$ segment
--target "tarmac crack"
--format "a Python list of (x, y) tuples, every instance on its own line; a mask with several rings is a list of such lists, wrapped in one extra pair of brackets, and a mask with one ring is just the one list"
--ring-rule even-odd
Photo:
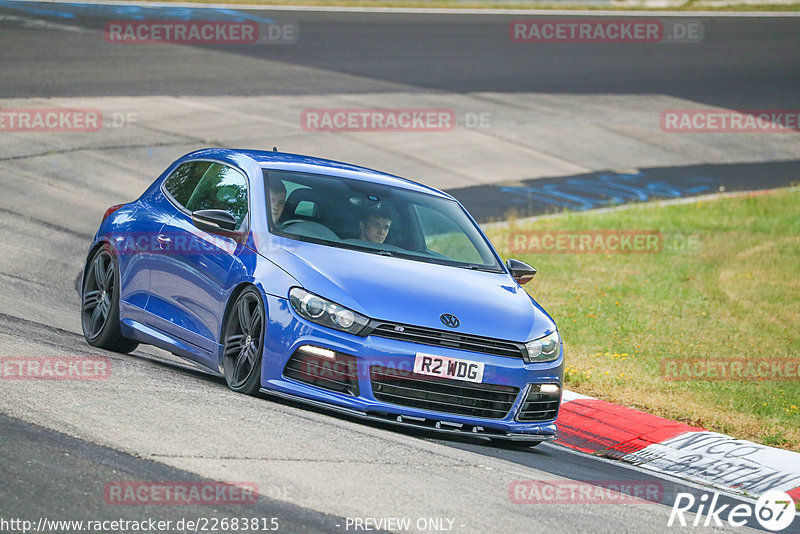
[[(43, 152), (16, 156), (0, 157), (0, 162), (9, 161), (23, 160), (49, 156), (78, 153), (84, 151), (126, 150), (133, 149), (145, 149), (180, 146), (185, 146), (186, 140), (192, 140), (187, 137), (179, 142), (167, 142), (155, 143), (114, 145), (106, 146), (84, 146), (58, 150), (50, 150)], [(171, 134), (176, 136), (181, 134)], [(195, 141), (201, 141), (199, 138)]]
[(36, 217), (21, 213), (5, 208), (0, 208), (0, 212), (6, 213), (23, 219), (32, 223), (40, 225), (51, 230), (59, 231), (78, 238), (91, 240), (94, 235), (84, 233), (61, 226), (55, 224)]
[(2, 276), (37, 286), (37, 287), (41, 285), (41, 283), (37, 281), (9, 273), (0, 271), (0, 276)]

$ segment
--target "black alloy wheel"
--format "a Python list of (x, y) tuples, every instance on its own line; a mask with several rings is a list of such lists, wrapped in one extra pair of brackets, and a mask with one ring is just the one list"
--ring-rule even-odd
[(90, 345), (101, 348), (118, 352), (127, 353), (133, 350), (138, 346), (138, 342), (124, 337), (120, 331), (119, 308), (119, 280), (117, 263), (109, 247), (105, 244), (91, 258), (87, 263), (84, 269), (81, 297), (81, 320), (84, 337)]
[(262, 302), (259, 294), (255, 288), (249, 287), (240, 293), (228, 314), (224, 330), (224, 353), (223, 366), (225, 379), (231, 390), (251, 395), (257, 393), (260, 387), (262, 353), (263, 349), (265, 317)]

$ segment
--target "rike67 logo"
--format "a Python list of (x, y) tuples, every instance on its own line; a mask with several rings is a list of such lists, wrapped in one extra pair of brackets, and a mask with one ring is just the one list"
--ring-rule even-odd
[[(708, 493), (703, 493), (697, 501), (691, 493), (678, 493), (669, 518), (667, 525), (672, 526), (676, 521), (681, 526), (705, 527), (714, 526), (721, 527), (726, 520), (730, 526), (737, 527), (745, 526), (753, 518), (766, 530), (774, 532), (782, 531), (790, 526), (795, 518), (795, 504), (793, 500), (787, 493), (777, 490), (770, 490), (760, 496), (754, 505), (744, 503), (738, 504), (729, 509), (729, 504), (718, 504), (719, 494), (715, 493), (710, 497)], [(697, 505), (694, 521), (684, 517), (684, 513), (690, 512)], [(727, 514), (727, 520), (721, 519), (721, 514)]]

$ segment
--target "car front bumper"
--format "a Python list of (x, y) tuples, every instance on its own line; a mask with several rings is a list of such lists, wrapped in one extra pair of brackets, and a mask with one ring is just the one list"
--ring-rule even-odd
[[(476, 437), (525, 442), (538, 442), (555, 438), (557, 408), (563, 377), (563, 347), (555, 362), (527, 364), (521, 359), (483, 354), (444, 347), (418, 344), (371, 335), (361, 337), (336, 331), (304, 320), (294, 312), (287, 300), (268, 295), (265, 302), (269, 319), (262, 363), (262, 392), (296, 400), (363, 419), (445, 433), (468, 434)], [(479, 384), (422, 376), (412, 372), (417, 353), (484, 363), (483, 382)], [(380, 392), (387, 388), (374, 375), (376, 367), (397, 370), (397, 378), (389, 388), (405, 393), (401, 404), (386, 401), (386, 395)], [(520, 420), (524, 414), (530, 415), (531, 399), (544, 398), (553, 409), (541, 420)], [(333, 359), (305, 357), (308, 346), (335, 352)], [(537, 391), (541, 384), (556, 384), (559, 392), (543, 398)], [(286, 369), (291, 358), (291, 368), (304, 370), (301, 376)], [(339, 378), (346, 374), (348, 387), (341, 385)], [(455, 407), (442, 400), (451, 399)], [(468, 398), (454, 392), (463, 391)]]

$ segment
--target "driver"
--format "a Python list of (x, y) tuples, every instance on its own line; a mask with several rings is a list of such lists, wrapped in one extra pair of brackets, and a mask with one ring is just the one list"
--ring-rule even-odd
[(281, 180), (270, 180), (269, 189), (270, 207), (273, 223), (277, 224), (283, 212), (287, 194), (285, 186)]
[(394, 218), (392, 212), (388, 208), (378, 205), (368, 209), (359, 224), (360, 230), (360, 239), (376, 243), (384, 243), (392, 224)]

